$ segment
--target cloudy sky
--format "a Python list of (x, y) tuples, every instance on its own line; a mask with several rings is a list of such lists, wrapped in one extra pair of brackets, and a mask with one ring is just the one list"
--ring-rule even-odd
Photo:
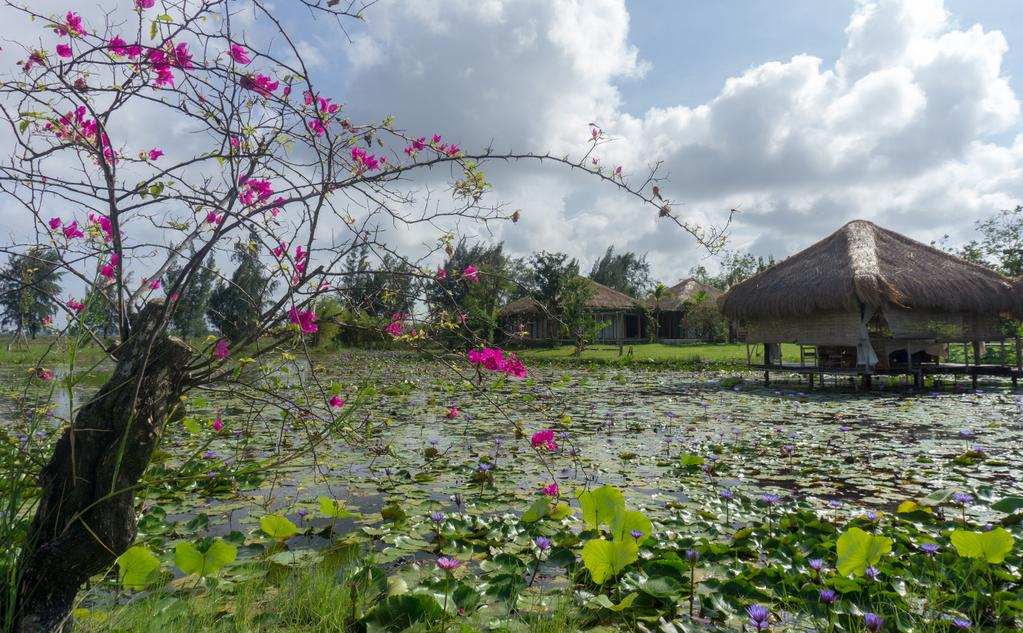
[[(642, 179), (651, 165), (661, 162), (662, 189), (686, 220), (721, 223), (730, 208), (740, 208), (728, 247), (781, 257), (801, 249), (854, 218), (867, 218), (926, 242), (950, 234), (956, 243), (972, 238), (974, 221), (1023, 202), (1023, 128), (1018, 95), (1023, 93), (1023, 4), (1015, 0), (809, 0), (712, 2), (671, 0), (379, 0), (365, 12), (365, 24), (350, 25), (348, 40), (332, 25), (314, 21), (289, 0), (281, 0), (280, 7), (316, 76), (355, 121), (376, 121), (393, 114), (399, 126), (413, 134), (439, 133), (467, 148), (579, 154), (585, 150), (591, 121), (614, 139), (597, 152), (604, 165), (623, 165), (626, 174)], [(593, 179), (553, 167), (520, 164), (488, 170), (496, 199), (522, 210), (522, 220), (480, 236), (503, 241), (516, 254), (558, 249), (580, 258), (585, 269), (609, 245), (648, 254), (656, 279), (673, 284), (695, 264), (716, 265), (684, 232), (657, 217), (655, 211)], [(117, 4), (112, 0), (73, 4), (87, 17)], [(9, 231), (20, 211), (0, 204), (0, 221)], [(403, 235), (408, 246), (435, 242), (433, 233)], [(260, 24), (239, 22), (247, 42), (260, 38)], [(40, 0), (40, 11), (64, 12), (68, 3)], [(5, 44), (0, 59), (9, 68), (20, 53)], [(144, 123), (137, 132), (139, 143), (160, 128)], [(23, 27), (9, 22), (0, 29), (13, 38)]]
[[(884, 0), (873, 2), (799, 0), (714, 3), (703, 2), (595, 0), (418, 0), (412, 4), (381, 2), (368, 9), (366, 27), (354, 32), (341, 57), (322, 55), (323, 67), (335, 67), (349, 110), (370, 115), (385, 110), (410, 130), (439, 131), (469, 147), (493, 143), (494, 148), (580, 150), (593, 120), (618, 141), (601, 148), (601, 159), (640, 176), (654, 161), (663, 161), (664, 191), (685, 204), (681, 214), (700, 221), (718, 222), (731, 207), (741, 208), (729, 246), (777, 256), (794, 253), (854, 218), (867, 218), (926, 242), (948, 233), (958, 242), (972, 237), (973, 221), (1023, 201), (1023, 130), (1018, 96), (1023, 90), (1023, 5), (1011, 0)], [(515, 251), (565, 250), (589, 263), (612, 242), (618, 247), (648, 253), (657, 278), (672, 283), (704, 256), (684, 234), (592, 179), (573, 177), (557, 169), (519, 168), (493, 174), (498, 196), (523, 211), (523, 221), (496, 233)]]

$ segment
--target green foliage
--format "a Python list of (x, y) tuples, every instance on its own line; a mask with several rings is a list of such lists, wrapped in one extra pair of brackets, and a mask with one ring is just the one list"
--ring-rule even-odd
[(223, 281), (217, 285), (210, 296), (206, 315), (217, 331), (230, 340), (238, 340), (257, 330), (259, 316), (263, 310), (266, 299), (275, 286), (260, 261), (258, 244), (255, 240), (237, 243), (233, 258), (238, 265), (228, 282)]
[(284, 541), (296, 535), (297, 533), (297, 528), (294, 523), (282, 515), (277, 514), (262, 517), (259, 522), (261, 530), (270, 537)]
[(722, 253), (718, 275), (710, 275), (705, 267), (701, 265), (690, 269), (689, 275), (698, 281), (710, 286), (725, 290), (771, 267), (776, 263), (773, 255), (768, 255), (767, 258), (737, 251), (726, 251)]
[(595, 583), (602, 584), (608, 579), (616, 576), (632, 563), (638, 560), (638, 544), (632, 539), (617, 541), (609, 541), (599, 538), (589, 540), (582, 548), (581, 557), (586, 568), (590, 573)]
[(354, 518), (362, 515), (359, 513), (348, 511), (346, 506), (343, 502), (327, 497), (320, 497), (320, 511), (324, 516), (336, 519), (345, 518)]
[[(471, 244), (461, 240), (444, 266), (448, 276), (444, 279), (431, 282), (427, 296), (435, 315), (466, 315), (463, 327), (474, 338), (486, 341), (494, 340), (500, 308), (506, 304), (517, 288), (516, 276), (522, 267), (521, 263), (505, 254), (503, 243), (489, 244), (480, 242)], [(462, 278), (462, 271), (473, 265), (478, 271), (478, 280), (470, 282)], [(467, 332), (461, 331), (457, 334), (457, 340), (462, 341)]]
[(580, 503), (584, 521), (595, 529), (605, 526), (610, 526), (618, 515), (625, 512), (625, 504), (623, 495), (621, 491), (611, 486), (606, 485), (591, 491), (581, 491), (576, 495)]
[(639, 256), (631, 252), (615, 253), (613, 244), (607, 248), (602, 257), (595, 262), (589, 274), (589, 278), (608, 287), (633, 297), (641, 297), (645, 295), (650, 283), (650, 268), (645, 255)]
[(42, 330), (44, 318), (53, 316), (57, 309), (57, 298), (61, 293), (60, 279), (63, 275), (58, 254), (50, 248), (38, 246), (30, 248), (23, 254), (13, 254), (9, 256), (7, 267), (0, 269), (0, 324), (13, 326), (17, 330), (34, 338)]
[(607, 327), (608, 322), (596, 321), (592, 313), (587, 307), (587, 303), (593, 295), (593, 287), (588, 279), (581, 277), (575, 277), (565, 283), (562, 297), (560, 303), (562, 324), (565, 334), (574, 341), (574, 353), (577, 357), (584, 351), (587, 345), (596, 339), (600, 331)]
[(237, 548), (219, 538), (200, 542), (198, 546), (185, 540), (175, 547), (175, 564), (184, 574), (196, 574), (202, 576), (209, 576), (214, 574), (226, 565), (235, 561), (237, 554)]
[[(190, 278), (187, 283), (178, 284), (185, 269), (175, 263), (167, 272), (167, 283), (163, 285), (169, 295), (174, 292), (178, 295), (171, 318), (171, 323), (175, 332), (182, 337), (201, 337), (206, 335), (209, 330), (206, 321), (206, 316), (213, 290), (216, 273), (211, 255), (205, 261), (197, 262), (195, 267), (190, 272)], [(219, 300), (222, 301), (226, 298), (222, 295)]]
[(838, 559), (836, 568), (841, 575), (845, 576), (851, 574), (862, 577), (867, 567), (875, 565), (880, 561), (882, 556), (892, 551), (893, 541), (889, 537), (870, 534), (857, 527), (852, 527), (840, 536), (837, 542), (837, 553)]
[(160, 560), (144, 546), (136, 545), (128, 549), (116, 559), (119, 570), (119, 577), (125, 589), (143, 589), (154, 582), (159, 576)]
[(961, 529), (957, 529), (952, 532), (950, 538), (960, 556), (979, 559), (996, 565), (1004, 562), (1006, 556), (1013, 550), (1014, 542), (1013, 536), (1001, 526), (985, 532), (972, 532)]
[(532, 254), (527, 263), (527, 271), (525, 282), (532, 296), (554, 315), (561, 312), (559, 300), (568, 281), (579, 276), (579, 265), (577, 260), (562, 252), (552, 253), (541, 251)]
[(318, 317), (317, 325), (319, 330), (311, 336), (312, 346), (319, 348), (326, 348), (334, 345), (338, 338), (347, 315), (339, 300), (327, 297), (316, 302), (314, 311)]

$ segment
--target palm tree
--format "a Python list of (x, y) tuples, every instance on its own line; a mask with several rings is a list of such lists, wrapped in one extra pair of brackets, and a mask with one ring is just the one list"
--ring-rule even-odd
[(654, 342), (658, 339), (659, 323), (659, 302), (670, 295), (669, 290), (663, 283), (658, 282), (655, 287), (651, 292), (649, 297), (653, 302), (653, 326), (649, 335), (650, 342)]

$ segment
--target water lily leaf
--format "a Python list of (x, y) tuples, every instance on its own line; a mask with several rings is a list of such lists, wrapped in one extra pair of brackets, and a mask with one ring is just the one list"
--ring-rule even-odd
[(382, 518), (386, 521), (401, 521), (406, 519), (408, 515), (399, 505), (390, 505), (381, 509), (380, 511)]
[(598, 528), (602, 525), (610, 525), (618, 513), (625, 511), (625, 504), (623, 494), (614, 487), (606, 485), (591, 491), (585, 491), (577, 493), (577, 497), (580, 502), (584, 521), (593, 527)]
[(297, 534), (297, 529), (296, 525), (284, 516), (279, 514), (265, 516), (260, 519), (260, 527), (262, 531), (272, 538), (278, 539), (282, 541), (286, 540)]
[(536, 499), (526, 511), (521, 515), (520, 520), (525, 523), (533, 523), (544, 517), (550, 509), (550, 502), (548, 497), (543, 496)]
[(620, 612), (630, 607), (639, 594), (634, 592), (622, 598), (620, 603), (616, 604), (612, 602), (608, 596), (600, 594), (590, 599), (587, 606), (592, 606), (605, 608), (615, 612)]
[(943, 490), (935, 491), (920, 500), (919, 504), (926, 506), (935, 506), (943, 504), (950, 499), (956, 490), (954, 489), (945, 489)]
[(905, 501), (900, 504), (897, 509), (897, 513), (906, 514), (920, 511), (930, 513), (934, 512), (930, 506), (924, 506), (915, 501), (908, 500), (910, 501)]
[(144, 546), (137, 545), (128, 549), (116, 559), (119, 570), (119, 576), (124, 587), (128, 589), (143, 589), (157, 578), (160, 565), (160, 560)]
[(612, 522), (611, 529), (612, 536), (615, 541), (635, 538), (630, 534), (634, 531), (642, 533), (642, 536), (635, 539), (640, 544), (647, 540), (652, 534), (653, 528), (652, 522), (641, 512), (637, 511), (625, 511), (617, 514)]
[(589, 570), (594, 581), (599, 584), (621, 572), (627, 566), (638, 559), (638, 544), (632, 539), (617, 541), (607, 541), (603, 539), (592, 539), (585, 544), (582, 550), (582, 559), (585, 566)]
[(320, 497), (320, 513), (328, 517), (337, 519), (346, 518), (352, 518), (362, 516), (356, 512), (351, 512), (346, 509), (345, 503), (328, 497)]
[(679, 463), (681, 467), (689, 469), (696, 469), (704, 464), (705, 460), (703, 456), (692, 454), (685, 454), (680, 457)]
[(1002, 499), (991, 506), (992, 508), (1000, 512), (1011, 513), (1015, 512), (1023, 508), (1023, 497), (1011, 496)]
[(559, 503), (548, 512), (548, 517), (554, 520), (560, 520), (572, 515), (574, 511), (567, 504)]
[(237, 548), (227, 543), (218, 537), (209, 546), (204, 552), (190, 542), (180, 542), (175, 549), (175, 565), (185, 574), (197, 574), (201, 576), (208, 576), (214, 574), (224, 566), (234, 561), (237, 555)]
[(883, 556), (892, 550), (892, 540), (888, 537), (869, 534), (858, 527), (853, 527), (841, 535), (837, 542), (837, 551), (838, 559), (836, 568), (841, 575), (845, 576), (851, 573), (857, 576), (862, 576), (868, 566), (875, 565)]
[(954, 530), (951, 535), (951, 540), (960, 556), (968, 558), (975, 558), (982, 559), (989, 563), (997, 564), (1003, 562), (1007, 554), (1012, 551), (1014, 543), (1012, 535), (1002, 527), (985, 532), (972, 532), (960, 529)]
[(375, 608), (363, 618), (367, 633), (395, 632), (404, 630), (417, 623), (426, 621), (433, 622), (439, 621), (443, 615), (443, 609), (433, 596), (421, 593), (389, 596), (378, 603)]

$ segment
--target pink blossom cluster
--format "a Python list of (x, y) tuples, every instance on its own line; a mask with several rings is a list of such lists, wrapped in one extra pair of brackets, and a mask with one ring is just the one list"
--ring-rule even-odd
[(404, 322), (408, 317), (408, 313), (393, 313), (391, 322), (385, 327), (385, 331), (393, 337), (397, 338), (401, 336), (405, 333), (406, 326)]
[(386, 161), (385, 157), (378, 157), (357, 146), (351, 147), (351, 156), (352, 160), (355, 164), (355, 170), (358, 175), (361, 175), (367, 171), (374, 171), (381, 168)]
[(77, 220), (73, 220), (70, 224), (62, 224), (62, 220), (58, 217), (50, 218), (49, 225), (52, 231), (60, 229), (64, 235), (65, 239), (69, 240), (84, 237), (84, 234), (78, 225)]
[(109, 262), (101, 267), (100, 274), (109, 281), (115, 280), (116, 268), (119, 264), (119, 255), (116, 253), (111, 254)]
[(102, 146), (104, 158), (112, 162), (116, 162), (118, 157), (110, 146), (107, 134), (98, 134), (99, 128), (95, 120), (86, 117), (86, 106), (80, 106), (59, 117), (56, 122), (48, 122), (44, 128), (48, 131), (53, 131), (54, 135), (58, 138), (93, 146), (94, 140), (99, 135)]
[(543, 494), (549, 497), (557, 497), (559, 494), (559, 488), (557, 482), (553, 482), (550, 484), (542, 487)]
[(256, 202), (263, 203), (267, 201), (274, 194), (270, 181), (265, 179), (251, 179), (243, 177), (240, 182), (240, 185), (243, 189), (239, 196), (239, 201), (245, 206), (250, 206)]
[(69, 10), (66, 15), (66, 23), (62, 24), (58, 24), (54, 26), (55, 33), (62, 37), (67, 36), (82, 35), (86, 34), (80, 15)]
[(481, 366), (489, 371), (502, 372), (512, 376), (521, 378), (526, 376), (527, 372), (523, 363), (513, 354), (509, 354), (507, 358), (504, 356), (504, 352), (498, 348), (484, 348), (480, 350), (470, 350), (468, 353), (468, 358), (471, 364), (475, 366)]
[(186, 71), (193, 68), (192, 57), (188, 52), (188, 48), (186, 43), (173, 44), (169, 39), (165, 44), (167, 50), (156, 48), (150, 49), (147, 54), (147, 59), (157, 74), (154, 85), (158, 87), (174, 86), (174, 76), (171, 68), (178, 68)]
[(250, 63), (249, 52), (243, 47), (232, 42), (229, 53), (232, 59), (237, 63), (242, 64), (246, 64)]
[(456, 144), (441, 143), (442, 135), (434, 134), (429, 144), (425, 136), (413, 140), (403, 151), (409, 156), (413, 157), (428, 147), (431, 147), (441, 154), (450, 157), (458, 156), (462, 151)]
[(272, 81), (271, 78), (260, 73), (250, 74), (243, 75), (239, 83), (242, 88), (248, 90), (255, 92), (265, 97), (270, 97), (279, 86), (280, 81)]
[(472, 265), (468, 265), (463, 271), (463, 278), (469, 281), (478, 281), (478, 269)]
[(218, 360), (223, 360), (227, 358), (230, 353), (228, 343), (223, 339), (218, 340), (214, 349), (214, 357)]
[(113, 240), (113, 234), (111, 220), (102, 214), (89, 213), (89, 218), (90, 222), (98, 227), (100, 231), (104, 236), (107, 241)]
[(318, 318), (313, 311), (299, 311), (296, 307), (292, 307), (289, 312), (289, 321), (293, 324), (299, 325), (302, 332), (308, 334), (314, 333), (318, 331), (318, 326), (315, 324)]
[(531, 436), (531, 446), (535, 449), (540, 449), (553, 452), (557, 450), (557, 445), (554, 440), (555, 436), (553, 429), (546, 429), (535, 433)]
[(72, 311), (76, 313), (81, 313), (85, 309), (85, 305), (73, 299), (69, 299), (66, 303), (66, 306)]
[(126, 57), (130, 59), (135, 59), (139, 57), (143, 50), (141, 46), (136, 44), (130, 45), (119, 36), (115, 36), (107, 42), (107, 46), (113, 54)]
[(304, 251), (303, 247), (300, 244), (296, 249), (294, 260), (295, 273), (292, 278), (292, 285), (297, 285), (300, 280), (300, 274), (304, 273), (306, 269), (308, 261), (308, 252)]

